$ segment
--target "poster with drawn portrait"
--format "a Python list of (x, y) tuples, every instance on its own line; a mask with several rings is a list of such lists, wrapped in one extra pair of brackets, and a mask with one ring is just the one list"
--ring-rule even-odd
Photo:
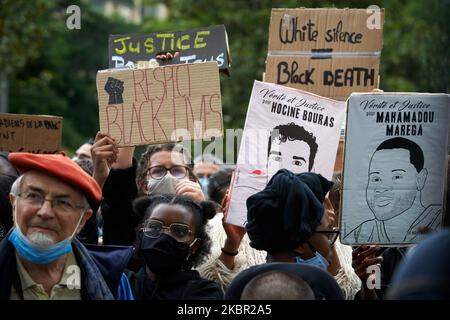
[(406, 93), (353, 93), (347, 101), (348, 114), (347, 118), (342, 200), (341, 209), (341, 239), (344, 244), (377, 244), (390, 246), (408, 245), (416, 243), (424, 236), (423, 232), (440, 228), (443, 216), (444, 193), (446, 182), (450, 113), (450, 96), (446, 94)]
[(227, 222), (240, 226), (244, 226), (246, 222), (246, 201), (248, 197), (265, 188), (270, 179), (278, 170), (285, 168), (295, 173), (310, 172), (316, 172), (331, 180), (335, 161), (341, 127), (345, 117), (345, 103), (320, 96), (304, 91), (264, 82), (255, 81), (252, 92), (240, 146), (235, 173), (232, 181), (230, 206), (228, 211)]

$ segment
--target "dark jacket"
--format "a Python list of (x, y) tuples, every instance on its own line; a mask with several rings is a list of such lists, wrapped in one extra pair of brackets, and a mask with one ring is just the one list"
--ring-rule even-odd
[(142, 267), (138, 272), (128, 271), (126, 273), (132, 289), (135, 300), (223, 300), (223, 293), (218, 284), (209, 280), (201, 278), (198, 272), (194, 270), (182, 271), (163, 278), (160, 278), (154, 281), (150, 279), (146, 272), (145, 267)]
[[(124, 270), (134, 250), (130, 247), (94, 246), (89, 246), (89, 251), (85, 246), (75, 239), (71, 242), (74, 254), (81, 271), (81, 294), (82, 300), (112, 300), (116, 298), (122, 282), (121, 281)], [(0, 243), (0, 300), (9, 300), (11, 293), (11, 289), (13, 284), (19, 296), (22, 296), (22, 292), (19, 274), (18, 275), (15, 253), (15, 249), (11, 242), (6, 239)]]
[(104, 223), (103, 228), (103, 243), (107, 245), (133, 245), (135, 241), (135, 230), (139, 221), (137, 217), (133, 214), (132, 203), (137, 196), (138, 192), (135, 181), (136, 175), (137, 162), (133, 158), (133, 166), (127, 169), (112, 169), (103, 187), (103, 199), (101, 205), (101, 211)]
[(232, 281), (226, 292), (225, 299), (228, 300), (240, 300), (242, 292), (247, 284), (256, 276), (269, 271), (283, 271), (297, 276), (305, 281), (311, 288), (314, 293), (316, 300), (343, 300), (345, 299), (342, 291), (333, 277), (326, 271), (313, 266), (293, 263), (282, 263), (276, 262), (274, 263), (269, 263), (253, 266), (239, 273)]

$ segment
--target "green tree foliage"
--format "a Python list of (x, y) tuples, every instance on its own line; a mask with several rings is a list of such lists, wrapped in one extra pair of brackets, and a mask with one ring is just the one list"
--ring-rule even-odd
[[(393, 1), (367, 1), (363, 0), (341, 1), (301, 1), (289, 0), (281, 1), (259, 0), (234, 1), (212, 0), (145, 0), (144, 5), (166, 4), (169, 10), (169, 17), (161, 22), (153, 17), (146, 17), (142, 25), (131, 25), (117, 18), (107, 18), (100, 12), (95, 11), (89, 1), (11, 0), (0, 0), (0, 70), (7, 66), (12, 68), (10, 104), (11, 112), (64, 115), (63, 144), (71, 150), (98, 130), (98, 111), (95, 78), (97, 70), (107, 68), (108, 46), (108, 35), (116, 33), (174, 31), (197, 27), (224, 24), (227, 29), (232, 60), (231, 77), (221, 77), (222, 94), (225, 128), (242, 128), (254, 79), (261, 80), (267, 53), (269, 20), (271, 7), (310, 7), (365, 8), (374, 4), (385, 9), (384, 41), (380, 70), (380, 88), (389, 91), (448, 92), (450, 87), (449, 66), (450, 2), (445, 0)], [(81, 30), (67, 30), (65, 22), (67, 15), (65, 10), (71, 3), (81, 6)]]
[[(45, 36), (40, 44), (39, 49), (34, 49), (34, 42), (32, 38), (26, 41), (32, 44), (36, 55), (35, 59), (29, 61), (26, 67), (21, 69), (11, 81), (10, 112), (19, 113), (59, 115), (64, 117), (63, 128), (63, 146), (71, 151), (84, 142), (88, 136), (95, 135), (98, 130), (98, 112), (96, 82), (96, 74), (98, 70), (108, 68), (108, 36), (112, 33), (128, 32), (132, 30), (132, 26), (120, 20), (107, 18), (100, 12), (95, 11), (86, 1), (60, 1), (56, 2), (45, 0), (47, 8), (40, 24), (46, 31)], [(81, 10), (81, 29), (69, 30), (66, 25), (66, 19), (71, 15), (66, 13), (66, 9), (71, 3), (79, 6)], [(23, 0), (18, 2), (23, 2), (30, 6), (35, 2)]]

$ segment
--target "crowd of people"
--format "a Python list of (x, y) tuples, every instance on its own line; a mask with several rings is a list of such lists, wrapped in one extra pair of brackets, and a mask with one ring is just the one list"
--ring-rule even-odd
[(347, 246), (341, 243), (339, 226), (342, 168), (342, 158), (338, 156), (332, 182), (313, 172), (296, 173), (283, 169), (275, 173), (264, 189), (247, 199), (247, 225), (243, 228), (227, 222), (230, 184), (234, 167), (207, 153), (191, 161), (188, 151), (179, 144), (150, 145), (138, 160), (134, 156), (134, 147), (119, 148), (113, 138), (100, 132), (70, 158), (63, 154), (0, 153), (0, 299), (71, 300), (243, 300), (288, 299), (305, 300), (438, 299), (449, 298), (449, 266), (450, 232), (448, 228), (448, 196), (443, 231), (417, 230), (430, 233), (414, 247), (383, 247), (372, 245)]

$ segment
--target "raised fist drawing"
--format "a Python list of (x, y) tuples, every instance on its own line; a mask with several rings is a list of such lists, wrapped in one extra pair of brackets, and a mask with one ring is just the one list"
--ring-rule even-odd
[(124, 89), (123, 84), (124, 82), (118, 79), (112, 78), (113, 77), (108, 77), (108, 79), (105, 85), (105, 90), (109, 95), (109, 104), (118, 104), (123, 103), (122, 92), (123, 94)]

